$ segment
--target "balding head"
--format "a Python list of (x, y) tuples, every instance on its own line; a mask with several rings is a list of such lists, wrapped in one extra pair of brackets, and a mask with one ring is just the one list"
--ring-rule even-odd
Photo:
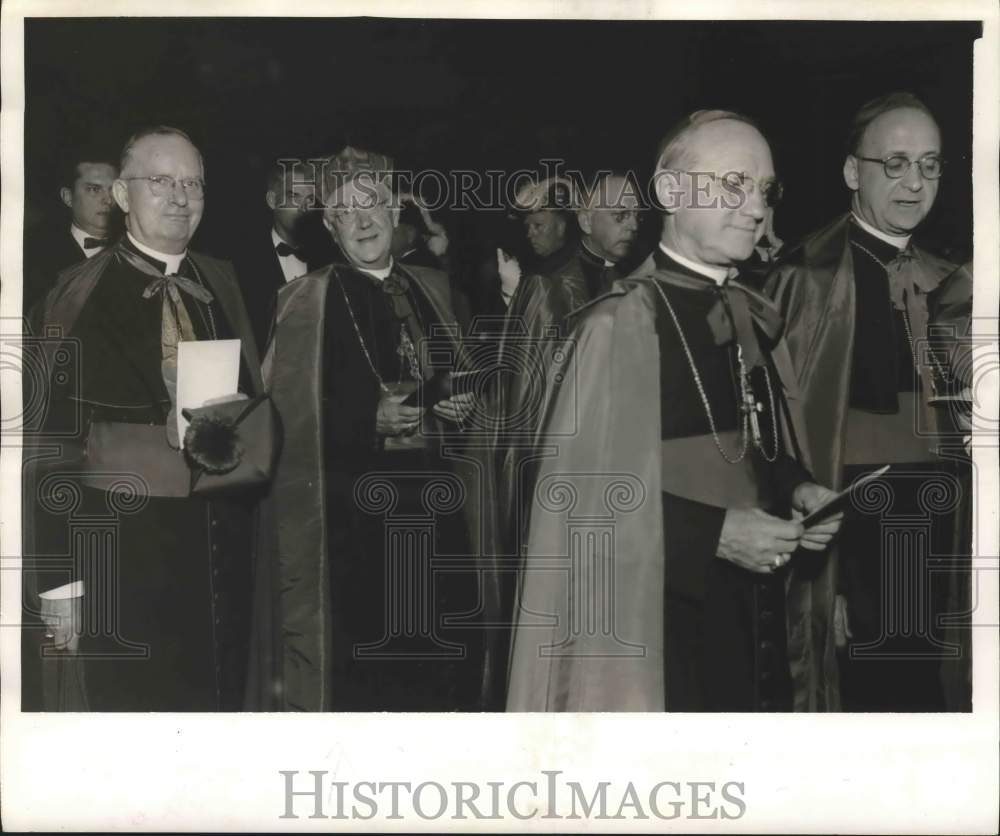
[(583, 235), (583, 243), (594, 253), (607, 261), (618, 262), (627, 256), (638, 234), (640, 202), (635, 184), (622, 174), (606, 174), (596, 179), (593, 184), (582, 192), (577, 218)]
[(113, 184), (114, 198), (125, 215), (128, 232), (139, 242), (161, 253), (176, 254), (184, 252), (199, 225), (204, 207), (204, 168), (201, 155), (184, 131), (161, 127), (141, 132), (130, 139), (123, 150), (120, 176)]
[(749, 119), (715, 111), (692, 114), (664, 144), (660, 154), (655, 189), (658, 198), (667, 211), (661, 239), (666, 246), (692, 261), (709, 266), (730, 267), (748, 258), (763, 233), (769, 200), (778, 193), (769, 144)]

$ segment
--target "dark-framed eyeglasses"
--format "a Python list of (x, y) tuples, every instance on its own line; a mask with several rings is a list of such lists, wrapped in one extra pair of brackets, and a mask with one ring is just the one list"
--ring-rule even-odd
[(886, 176), (891, 179), (899, 179), (906, 175), (912, 165), (916, 164), (923, 178), (929, 180), (936, 180), (942, 176), (945, 160), (940, 156), (933, 154), (926, 155), (916, 160), (912, 160), (903, 154), (896, 154), (883, 158), (871, 158), (854, 154), (856, 159), (874, 163), (881, 163)]
[(148, 182), (150, 191), (153, 196), (160, 197), (173, 193), (175, 188), (179, 184), (187, 197), (196, 200), (204, 199), (206, 184), (201, 178), (183, 178), (177, 179), (168, 175), (151, 175), (145, 176), (121, 177), (122, 181), (144, 180)]

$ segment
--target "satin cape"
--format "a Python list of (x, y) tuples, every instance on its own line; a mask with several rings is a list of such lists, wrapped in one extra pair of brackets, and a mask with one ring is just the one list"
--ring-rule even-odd
[[(661, 494), (661, 406), (671, 395), (660, 391), (659, 344), (655, 326), (658, 294), (653, 282), (669, 277), (649, 259), (630, 278), (616, 282), (612, 290), (580, 311), (578, 325), (549, 371), (542, 444), (558, 446), (558, 457), (542, 462), (533, 497), (510, 666), (507, 711), (665, 711), (665, 676), (663, 651), (665, 560)], [(798, 638), (813, 617), (808, 596), (801, 593), (792, 571), (788, 598), (789, 634), (793, 673), (813, 665), (812, 646)], [(789, 409), (782, 435), (791, 441), (802, 431), (797, 390), (783, 341), (771, 351)], [(797, 688), (808, 680), (798, 675)], [(758, 296), (754, 303), (770, 305)]]
[[(255, 599), (255, 644), (251, 662), (250, 708), (263, 711), (330, 711), (331, 704), (332, 621), (327, 551), (328, 527), (326, 516), (323, 429), (323, 336), (326, 296), (332, 279), (332, 265), (292, 281), (278, 291), (272, 338), (264, 363), (265, 384), (283, 420), (284, 444), (264, 511), (262, 536), (267, 543), (258, 565)], [(465, 514), (472, 548), (483, 560), (483, 608), (485, 620), (499, 619), (496, 571), (493, 567), (492, 472), (487, 461), (488, 439), (471, 439), (459, 446), (442, 444), (442, 456), (453, 461), (453, 470), (466, 487)], [(434, 269), (397, 265), (428, 299), (440, 323), (456, 327), (447, 277)], [(488, 650), (481, 684), (484, 695), (494, 691), (496, 667)]]
[[(804, 441), (817, 483), (840, 489), (842, 483), (854, 337), (856, 294), (848, 233), (850, 216), (845, 214), (789, 251), (767, 281), (765, 291), (775, 300), (785, 319), (785, 337), (802, 397), (806, 431)], [(908, 313), (916, 340), (926, 335), (931, 321), (953, 326), (961, 337), (952, 341), (948, 355), (953, 368), (967, 343), (967, 318), (971, 310), (971, 276), (965, 269), (914, 246), (914, 282), (917, 292), (908, 296)], [(812, 645), (814, 657), (824, 660), (822, 666), (798, 672), (810, 678), (809, 687), (796, 690), (796, 711), (836, 711), (840, 706), (832, 618), (837, 588), (836, 547), (825, 562), (812, 565), (818, 570), (814, 578), (803, 577), (803, 592), (811, 596), (814, 616), (802, 639)], [(939, 414), (921, 396), (923, 427), (934, 428)], [(924, 393), (931, 392), (930, 369), (922, 362), (919, 371)]]
[[(30, 333), (42, 338), (52, 329), (59, 338), (70, 337), (81, 312), (110, 264), (116, 259), (130, 260), (131, 256), (120, 242), (104, 251), (61, 272), (55, 285), (29, 315)], [(235, 333), (240, 335), (242, 358), (249, 372), (255, 395), (263, 392), (259, 358), (249, 321), (231, 264), (188, 250), (188, 255), (204, 278)], [(42, 699), (44, 710), (65, 711), (88, 711), (83, 658), (69, 652), (42, 658)], [(77, 440), (61, 439), (61, 457), (54, 458), (46, 452), (45, 435), (37, 439), (25, 438), (22, 497), (37, 497), (36, 485), (43, 475), (83, 454)], [(34, 508), (30, 502), (22, 506), (23, 530), (23, 555), (37, 555)], [(60, 346), (60, 339), (47, 338), (43, 345), (43, 357), (46, 365), (43, 385), (48, 386), (53, 366), (53, 359)], [(24, 600), (37, 611), (40, 606), (36, 578), (29, 572), (24, 574)]]

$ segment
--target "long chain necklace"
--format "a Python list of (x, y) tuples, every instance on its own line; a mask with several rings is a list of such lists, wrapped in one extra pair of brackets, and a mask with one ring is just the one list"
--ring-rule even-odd
[(677, 316), (659, 282), (654, 280), (654, 284), (663, 301), (677, 332), (703, 406), (716, 447), (724, 459), (731, 464), (737, 464), (744, 459), (749, 448), (750, 436), (748, 429), (752, 431), (753, 443), (768, 463), (774, 463), (778, 454), (778, 434), (774, 395), (769, 373), (766, 364), (763, 368), (768, 393), (773, 436), (772, 451), (769, 455), (764, 448), (757, 412), (763, 407), (756, 403), (742, 354), (742, 349), (737, 342), (737, 355), (741, 393), (740, 414), (740, 449), (735, 458), (728, 455), (719, 438), (709, 400), (684, 333)]
[(373, 361), (362, 335), (354, 312), (345, 289), (341, 278), (338, 272), (334, 269), (334, 274), (337, 278), (337, 282), (341, 290), (356, 335), (364, 356), (371, 371), (378, 383), (380, 388), (383, 393), (391, 392), (379, 373)]
[[(903, 296), (903, 307), (901, 312), (909, 348), (915, 367), (919, 370), (921, 365), (916, 351), (908, 309), (908, 294), (904, 287)], [(946, 383), (948, 378), (938, 359), (936, 352), (932, 347), (928, 346), (928, 355), (931, 361), (931, 367), (932, 375), (931, 380), (932, 388), (936, 390), (934, 374), (939, 378), (942, 383)], [(852, 241), (851, 243), (867, 255), (888, 273), (890, 267), (881, 261), (878, 257), (867, 248), (858, 242)]]
[[(212, 310), (212, 302), (208, 302), (203, 306), (207, 313), (207, 322), (212, 340), (217, 340), (218, 338), (215, 320)], [(188, 261), (194, 274), (195, 278), (201, 286), (208, 289), (193, 259), (188, 257)], [(202, 306), (197, 306), (200, 314)]]

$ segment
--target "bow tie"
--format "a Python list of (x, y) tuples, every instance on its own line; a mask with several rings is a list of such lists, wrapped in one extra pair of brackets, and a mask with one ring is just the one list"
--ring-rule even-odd
[(779, 311), (767, 298), (730, 277), (736, 271), (731, 270), (730, 275), (723, 284), (717, 285), (706, 279), (700, 279), (674, 272), (660, 272), (656, 276), (670, 284), (685, 288), (716, 293), (718, 298), (705, 318), (717, 345), (722, 345), (735, 339), (742, 350), (744, 360), (749, 368), (764, 365), (764, 358), (754, 331), (754, 325), (763, 333), (772, 344), (776, 342), (783, 326), (783, 320)]
[(109, 238), (101, 238), (101, 239), (89, 237), (85, 237), (83, 243), (83, 248), (86, 250), (97, 248), (103, 248), (108, 246), (111, 243)]
[(180, 292), (184, 292), (195, 299), (206, 304), (211, 303), (214, 297), (208, 289), (192, 280), (176, 274), (171, 274), (164, 276), (160, 276), (149, 282), (143, 292), (143, 298), (149, 298), (158, 293), (166, 293), (176, 304), (180, 302)]
[(300, 260), (305, 261), (303, 250), (293, 248), (285, 242), (281, 241), (275, 246), (275, 250), (278, 256), (279, 257), (294, 256)]

